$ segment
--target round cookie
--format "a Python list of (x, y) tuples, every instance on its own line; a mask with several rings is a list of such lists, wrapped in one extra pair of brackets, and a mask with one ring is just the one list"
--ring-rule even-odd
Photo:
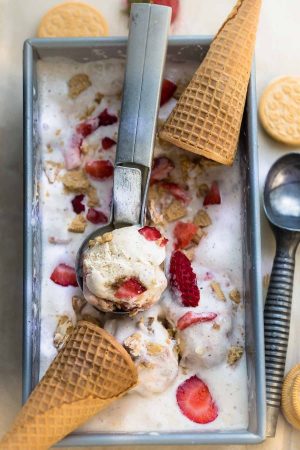
[(48, 11), (42, 19), (38, 29), (37, 36), (41, 38), (64, 37), (77, 37), (108, 36), (108, 25), (105, 19), (98, 10), (86, 4), (82, 3), (68, 2), (56, 6)]
[(281, 405), (282, 407), (282, 411), (287, 421), (294, 427), (300, 431), (300, 363), (290, 370), (290, 371), (285, 378), (283, 385), (282, 394), (282, 401)]
[(266, 131), (276, 140), (289, 145), (298, 146), (300, 145), (300, 77), (284, 77), (275, 80), (267, 87), (261, 97), (259, 108), (259, 114), (261, 122)]

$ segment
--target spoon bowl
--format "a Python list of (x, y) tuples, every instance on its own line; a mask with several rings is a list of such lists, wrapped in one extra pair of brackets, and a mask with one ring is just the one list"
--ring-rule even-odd
[(282, 384), (284, 375), (289, 333), (291, 308), (295, 265), (295, 253), (300, 240), (300, 154), (290, 153), (277, 160), (271, 168), (266, 179), (263, 198), (264, 202), (264, 209), (276, 239), (276, 251), (265, 305), (264, 316), (266, 375), (267, 419), (267, 436), (271, 437), (275, 436), (281, 398)]

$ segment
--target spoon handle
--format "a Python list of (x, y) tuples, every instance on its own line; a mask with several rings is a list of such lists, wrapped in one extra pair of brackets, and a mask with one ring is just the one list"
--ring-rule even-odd
[(277, 237), (277, 248), (272, 270), (265, 306), (264, 313), (266, 376), (267, 416), (267, 436), (271, 437), (275, 436), (277, 422), (281, 400), (281, 395), (285, 366), (289, 335), (292, 297), (295, 261), (295, 248), (286, 240)]

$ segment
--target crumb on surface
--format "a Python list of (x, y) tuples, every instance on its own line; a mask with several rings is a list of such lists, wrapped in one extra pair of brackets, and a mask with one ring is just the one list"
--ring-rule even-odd
[(177, 200), (173, 200), (169, 206), (164, 210), (164, 216), (167, 221), (168, 222), (172, 222), (184, 217), (187, 213), (187, 209), (183, 206), (181, 202)]
[(90, 184), (86, 174), (85, 173), (82, 169), (78, 169), (80, 170), (76, 170), (68, 171), (63, 175), (62, 180), (64, 186), (67, 191), (77, 193), (85, 193), (89, 190)]
[(241, 295), (238, 289), (234, 288), (236, 289), (231, 290), (229, 294), (229, 298), (236, 304), (239, 304), (241, 300)]
[(76, 98), (84, 91), (89, 87), (91, 86), (91, 82), (87, 74), (75, 74), (68, 82), (68, 86), (69, 90), (68, 91), (68, 95), (71, 99), (75, 99)]
[(219, 283), (214, 281), (210, 283), (210, 285), (215, 294), (218, 299), (222, 301), (226, 301), (225, 295), (224, 294), (221, 288)]
[(98, 104), (100, 104), (104, 96), (102, 93), (99, 92), (98, 91), (95, 95), (94, 101)]
[(212, 222), (211, 219), (209, 215), (204, 209), (200, 209), (195, 215), (193, 221), (195, 225), (202, 227), (206, 227), (210, 225), (211, 225)]
[(244, 348), (241, 346), (232, 346), (229, 350), (227, 356), (227, 363), (232, 366), (238, 362), (242, 356), (244, 352)]
[(92, 247), (97, 244), (103, 244), (112, 241), (113, 237), (113, 236), (112, 232), (107, 232), (102, 235), (98, 236), (95, 238), (89, 241), (89, 247)]
[(136, 357), (140, 356), (143, 344), (141, 334), (139, 333), (134, 333), (128, 337), (124, 340), (123, 344), (125, 348), (130, 354), (131, 356), (136, 358)]
[(69, 225), (68, 227), (68, 231), (76, 233), (82, 233), (84, 232), (87, 225), (87, 223), (86, 219), (82, 213), (78, 215), (76, 215), (76, 216)]
[(214, 322), (212, 326), (213, 329), (216, 330), (220, 330), (221, 327), (219, 326), (221, 325), (216, 322)]
[(60, 350), (63, 346), (74, 329), (73, 323), (67, 315), (63, 315), (59, 317), (58, 321), (53, 337), (53, 343), (56, 349)]
[(197, 190), (197, 197), (202, 197), (206, 196), (209, 191), (209, 186), (205, 183), (201, 183), (203, 184), (200, 184)]
[(87, 191), (88, 200), (87, 204), (89, 207), (93, 207), (101, 205), (100, 204), (100, 203), (96, 188), (95, 187), (90, 185)]
[(195, 235), (193, 236), (192, 241), (193, 244), (198, 245), (203, 237), (204, 235), (205, 237), (205, 232), (199, 227)]

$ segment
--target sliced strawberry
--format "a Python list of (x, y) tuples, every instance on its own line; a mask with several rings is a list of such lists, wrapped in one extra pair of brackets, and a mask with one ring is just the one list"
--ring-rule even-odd
[(171, 81), (167, 79), (163, 79), (162, 84), (161, 96), (160, 101), (160, 106), (162, 106), (166, 103), (168, 102), (175, 92), (177, 88), (177, 85)]
[(182, 303), (185, 306), (195, 307), (198, 306), (200, 299), (200, 292), (197, 284), (197, 280), (196, 275), (193, 270), (190, 261), (185, 254), (180, 251), (175, 251), (172, 255), (170, 263), (170, 282), (173, 293), (177, 296), (179, 296)]
[(169, 193), (175, 198), (182, 201), (186, 204), (190, 202), (191, 198), (191, 197), (188, 191), (179, 186), (178, 184), (170, 182), (166, 182), (162, 181), (160, 185), (163, 189)]
[(168, 6), (172, 8), (171, 24), (172, 23), (173, 23), (177, 17), (180, 4), (180, 0), (127, 0), (128, 9), (128, 13), (130, 12), (130, 8), (132, 3), (150, 3), (164, 6)]
[(179, 221), (176, 225), (173, 232), (174, 236), (176, 240), (175, 245), (175, 249), (183, 249), (189, 246), (192, 240), (196, 234), (198, 230), (198, 228), (194, 223), (190, 222), (183, 222)]
[(81, 162), (80, 153), (80, 148), (82, 141), (82, 137), (76, 134), (75, 133), (72, 137), (70, 142), (68, 146), (64, 151), (64, 157), (66, 168), (67, 170), (71, 170), (75, 169), (80, 166)]
[(50, 279), (55, 283), (62, 286), (78, 286), (77, 282), (75, 269), (65, 264), (59, 264), (54, 270), (51, 275)]
[(88, 174), (94, 178), (102, 180), (110, 177), (113, 175), (113, 171), (114, 169), (112, 163), (108, 160), (93, 160), (88, 162), (87, 162), (85, 166), (85, 170)]
[(218, 409), (213, 399), (208, 387), (201, 379), (194, 375), (182, 383), (177, 389), (176, 395), (177, 403), (181, 411), (187, 418), (196, 423), (205, 424), (214, 421), (218, 416)]
[(73, 207), (73, 211), (77, 214), (79, 214), (84, 211), (85, 211), (85, 206), (82, 202), (84, 198), (84, 195), (82, 194), (78, 194), (80, 195), (76, 195), (71, 202)]
[(181, 331), (194, 324), (206, 322), (214, 320), (217, 316), (217, 314), (212, 312), (207, 312), (197, 313), (190, 311), (186, 313), (177, 321), (177, 328)]
[(98, 117), (94, 117), (78, 124), (76, 127), (76, 132), (81, 136), (84, 138), (91, 134), (92, 133), (99, 127), (99, 121)]
[(98, 117), (99, 122), (99, 126), (106, 126), (111, 125), (117, 122), (118, 121), (118, 117), (109, 113), (107, 108), (103, 110)]
[(206, 195), (203, 202), (203, 206), (211, 205), (216, 204), (221, 204), (221, 198), (219, 189), (218, 184), (216, 181), (214, 181), (211, 186), (210, 190), (209, 191)]
[(103, 224), (108, 222), (108, 219), (106, 215), (101, 211), (97, 210), (93, 208), (89, 208), (87, 214), (86, 218), (92, 223), (95, 224)]
[(102, 147), (104, 150), (108, 150), (115, 145), (116, 145), (116, 141), (115, 141), (112, 139), (108, 137), (104, 137), (102, 140)]
[(162, 236), (160, 232), (157, 228), (149, 226), (144, 226), (144, 227), (138, 230), (138, 232), (144, 236), (147, 240), (151, 241), (155, 241), (161, 238)]
[(169, 173), (174, 169), (174, 163), (168, 158), (164, 156), (160, 157), (158, 157), (154, 159), (154, 161), (151, 173), (151, 182), (158, 181), (160, 181), (168, 177)]
[(119, 299), (131, 299), (137, 296), (146, 291), (146, 288), (142, 285), (138, 279), (134, 278), (130, 278), (124, 281), (123, 281), (121, 285), (120, 285), (115, 293), (115, 297)]

